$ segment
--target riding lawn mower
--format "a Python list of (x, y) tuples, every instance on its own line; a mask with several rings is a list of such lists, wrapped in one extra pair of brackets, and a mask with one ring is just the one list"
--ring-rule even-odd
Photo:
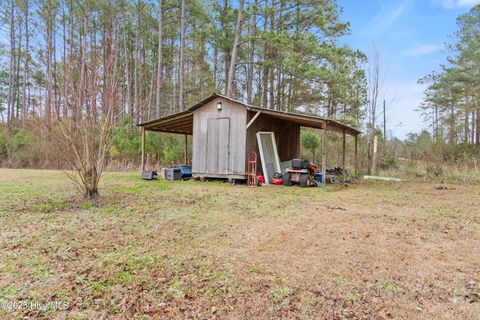
[(317, 166), (307, 160), (303, 159), (293, 159), (290, 167), (286, 169), (286, 171), (283, 175), (283, 186), (291, 186), (296, 183), (302, 187), (314, 186), (318, 186), (319, 182), (316, 180), (315, 176), (318, 170)]

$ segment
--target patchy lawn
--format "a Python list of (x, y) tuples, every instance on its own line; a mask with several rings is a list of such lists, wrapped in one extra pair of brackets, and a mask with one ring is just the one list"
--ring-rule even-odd
[(301, 189), (297, 187), (263, 187), (254, 189), (220, 183), (143, 181), (134, 173), (110, 173), (105, 175), (101, 189), (103, 197), (95, 201), (85, 201), (77, 197), (69, 181), (61, 172), (53, 171), (0, 169), (0, 318), (87, 319), (103, 318), (134, 319), (164, 318), (275, 319), (371, 319), (378, 318), (415, 319), (477, 319), (480, 312), (480, 187), (476, 185), (449, 185), (439, 188), (438, 184), (419, 182), (361, 184), (344, 188), (331, 188), (325, 193), (319, 188)]

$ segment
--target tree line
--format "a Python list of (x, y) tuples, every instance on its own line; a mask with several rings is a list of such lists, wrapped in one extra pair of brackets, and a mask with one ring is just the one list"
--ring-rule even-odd
[(444, 141), (451, 146), (460, 145), (464, 147), (473, 146), (480, 150), (480, 8), (478, 4), (468, 12), (458, 17), (457, 22), (458, 29), (454, 35), (454, 42), (446, 46), (451, 53), (446, 62), (441, 68), (441, 72), (433, 72), (421, 79), (419, 83), (425, 83), (429, 85), (425, 92), (424, 99), (420, 109), (431, 129), (431, 135), (435, 141)]
[[(69, 77), (78, 77), (82, 72), (82, 62), (103, 71), (109, 55), (114, 54), (116, 67), (116, 101), (115, 120), (128, 115), (137, 123), (180, 111), (214, 92), (224, 93), (248, 103), (274, 109), (293, 111), (299, 109), (322, 114), (358, 125), (362, 115), (361, 109), (365, 102), (365, 76), (362, 65), (366, 60), (365, 54), (338, 43), (339, 39), (349, 32), (349, 25), (340, 19), (341, 10), (334, 0), (255, 0), (250, 2), (226, 0), (160, 0), (156, 2), (141, 0), (134, 1), (12, 0), (1, 0), (1, 30), (3, 37), (0, 71), (0, 114), (2, 122), (12, 126), (20, 126), (28, 117), (43, 117), (47, 123), (54, 117), (68, 115), (68, 97), (64, 96)], [(96, 96), (95, 108), (102, 112), (103, 101)], [(98, 85), (103, 87), (105, 79), (99, 78)]]

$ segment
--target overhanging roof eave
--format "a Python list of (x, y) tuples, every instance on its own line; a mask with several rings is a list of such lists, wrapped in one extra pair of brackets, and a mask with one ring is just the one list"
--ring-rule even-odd
[(165, 117), (150, 121), (138, 124), (137, 126), (144, 128), (146, 131), (161, 132), (179, 134), (184, 134), (193, 135), (193, 113), (189, 110), (187, 110), (182, 112), (170, 115)]
[(148, 128), (154, 126), (163, 122), (166, 122), (171, 120), (173, 121), (176, 119), (183, 119), (191, 115), (193, 115), (192, 111), (188, 110), (185, 110), (185, 111), (173, 114), (157, 119), (137, 124), (137, 126), (141, 127), (145, 127), (148, 131)]
[(216, 98), (221, 98), (226, 99), (243, 106), (247, 108), (247, 110), (260, 111), (273, 117), (280, 118), (300, 124), (301, 126), (322, 129), (325, 122), (327, 125), (327, 130), (341, 132), (345, 132), (353, 136), (361, 134), (361, 131), (335, 120), (330, 119), (314, 115), (275, 110), (252, 106), (231, 98), (229, 98), (220, 94), (215, 93), (184, 111), (146, 122), (136, 125), (144, 128), (148, 131), (166, 132), (177, 133), (172, 131), (177, 129), (171, 128), (180, 125), (184, 130), (185, 120), (191, 117), (192, 125), (192, 133), (193, 131), (193, 111), (208, 103)]
[(273, 110), (258, 107), (248, 106), (247, 109), (253, 111), (261, 111), (265, 114), (274, 117), (296, 122), (302, 126), (312, 128), (323, 129), (326, 121), (327, 126), (327, 130), (336, 131), (341, 131), (345, 130), (349, 134), (354, 136), (362, 133), (358, 130), (334, 120), (317, 116), (314, 116), (306, 114), (301, 114), (283, 111)]
[(182, 134), (191, 135), (194, 133), (190, 130), (180, 130), (166, 129), (162, 129), (164, 128), (158, 129), (152, 128), (145, 131), (158, 132), (165, 133), (178, 134)]

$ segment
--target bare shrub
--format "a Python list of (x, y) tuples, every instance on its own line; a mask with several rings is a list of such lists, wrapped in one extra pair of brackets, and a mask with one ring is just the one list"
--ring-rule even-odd
[[(63, 83), (63, 112), (64, 116), (60, 117), (60, 110), (57, 110), (55, 119), (49, 127), (51, 133), (62, 146), (64, 158), (73, 170), (68, 176), (73, 182), (78, 191), (88, 198), (99, 197), (98, 185), (103, 171), (106, 165), (108, 152), (112, 144), (113, 136), (114, 115), (118, 107), (117, 76), (117, 63), (116, 40), (112, 37), (108, 40), (110, 44), (106, 51), (105, 58), (101, 59), (101, 55), (94, 47), (89, 51), (87, 45), (87, 37), (83, 37), (83, 49), (79, 57), (71, 56), (65, 68)], [(85, 19), (83, 29), (84, 35), (88, 34), (88, 23)]]

